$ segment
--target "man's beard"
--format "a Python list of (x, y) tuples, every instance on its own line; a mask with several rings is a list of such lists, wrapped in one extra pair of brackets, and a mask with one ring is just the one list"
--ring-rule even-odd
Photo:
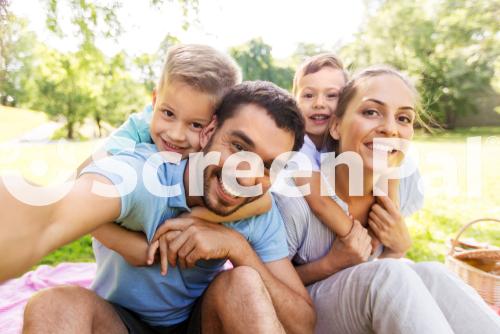
[[(207, 174), (209, 173), (208, 169), (205, 169), (203, 178), (204, 180), (204, 187), (202, 199), (205, 207), (216, 214), (220, 216), (228, 216), (232, 214), (248, 203), (254, 201), (259, 197), (247, 197), (241, 204), (237, 205), (233, 208), (229, 208), (221, 204), (217, 205), (210, 200), (209, 191), (210, 193), (210, 181), (211, 175), (216, 173)], [(217, 174), (212, 177), (217, 178)], [(218, 178), (215, 182), (219, 182)], [(217, 197), (215, 193), (213, 197)]]
[[(232, 214), (238, 210), (243, 206), (263, 196), (263, 194), (259, 196), (255, 197), (246, 197), (244, 201), (241, 204), (237, 205), (233, 208), (229, 208), (225, 206), (218, 201), (216, 203), (212, 203), (209, 197), (210, 191), (210, 178), (214, 177), (218, 183), (219, 181), (217, 173), (220, 173), (221, 169), (220, 171), (214, 170), (214, 172), (209, 174), (209, 168), (205, 168), (203, 172), (203, 193), (202, 200), (206, 208), (216, 214), (223, 217), (228, 216)], [(203, 151), (205, 155), (206, 154), (211, 151), (212, 141), (215, 136), (215, 133), (210, 139)], [(214, 191), (214, 197), (217, 198), (217, 196)]]

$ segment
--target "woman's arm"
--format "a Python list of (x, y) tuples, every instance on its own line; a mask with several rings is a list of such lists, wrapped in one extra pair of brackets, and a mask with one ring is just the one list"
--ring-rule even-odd
[(141, 232), (130, 231), (114, 223), (108, 223), (91, 232), (92, 236), (108, 248), (118, 253), (130, 264), (134, 266), (143, 266), (147, 265), (147, 254), (149, 245), (146, 238), (145, 234)]
[(265, 193), (262, 197), (256, 200), (245, 205), (239, 209), (234, 213), (228, 216), (220, 216), (207, 209), (203, 207), (196, 207), (191, 210), (190, 216), (202, 219), (210, 222), (219, 223), (230, 222), (239, 220), (262, 214), (266, 213), (270, 210), (272, 206), (272, 202), (271, 197), (269, 193)]
[(370, 255), (372, 249), (371, 244), (371, 240), (366, 229), (358, 221), (354, 221), (352, 230), (344, 237), (337, 237), (334, 241), (330, 251), (323, 257), (315, 261), (305, 264), (297, 266), (296, 269), (304, 285), (308, 285), (326, 278), (343, 269), (366, 261)]
[(313, 172), (311, 178), (296, 178), (295, 181), (296, 185), (299, 186), (309, 183), (311, 191), (309, 195), (305, 196), (306, 201), (313, 212), (319, 220), (338, 236), (346, 236), (351, 231), (353, 224), (352, 220), (347, 215), (341, 207), (329, 196), (321, 196), (321, 172)]

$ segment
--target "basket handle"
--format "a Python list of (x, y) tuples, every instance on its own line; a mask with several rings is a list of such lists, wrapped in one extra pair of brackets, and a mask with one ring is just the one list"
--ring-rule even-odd
[(455, 248), (458, 244), (458, 241), (460, 237), (470, 226), (479, 222), (488, 221), (492, 221), (500, 223), (500, 219), (490, 218), (481, 218), (472, 221), (464, 225), (459, 231), (454, 239), (452, 239), (451, 244), (451, 248), (449, 254), (451, 256), (453, 256), (455, 252)]

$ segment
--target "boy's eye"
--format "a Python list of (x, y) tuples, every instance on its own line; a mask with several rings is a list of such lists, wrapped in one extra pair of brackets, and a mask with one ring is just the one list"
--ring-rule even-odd
[(310, 93), (307, 93), (303, 94), (303, 97), (306, 98), (312, 98), (313, 96), (314, 95)]
[(328, 96), (327, 97), (331, 99), (335, 99), (338, 98), (338, 94), (328, 94)]
[(197, 129), (198, 130), (203, 128), (203, 125), (200, 123), (195, 122), (191, 124), (191, 125), (193, 129)]
[(165, 116), (170, 118), (174, 116), (173, 112), (172, 112), (169, 110), (164, 110), (162, 111)]

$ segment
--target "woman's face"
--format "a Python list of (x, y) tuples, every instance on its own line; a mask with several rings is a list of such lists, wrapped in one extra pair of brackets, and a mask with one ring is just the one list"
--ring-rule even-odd
[(374, 153), (387, 154), (388, 166), (398, 166), (404, 157), (398, 144), (374, 144), (374, 138), (386, 138), (411, 140), (414, 132), (413, 125), (415, 118), (415, 96), (411, 89), (398, 77), (394, 75), (386, 74), (378, 76), (365, 78), (358, 84), (356, 93), (347, 106), (345, 113), (341, 118), (334, 121), (330, 129), (330, 133), (333, 138), (339, 141), (339, 153), (350, 151), (357, 153), (361, 156), (365, 169), (373, 170), (373, 161)]

